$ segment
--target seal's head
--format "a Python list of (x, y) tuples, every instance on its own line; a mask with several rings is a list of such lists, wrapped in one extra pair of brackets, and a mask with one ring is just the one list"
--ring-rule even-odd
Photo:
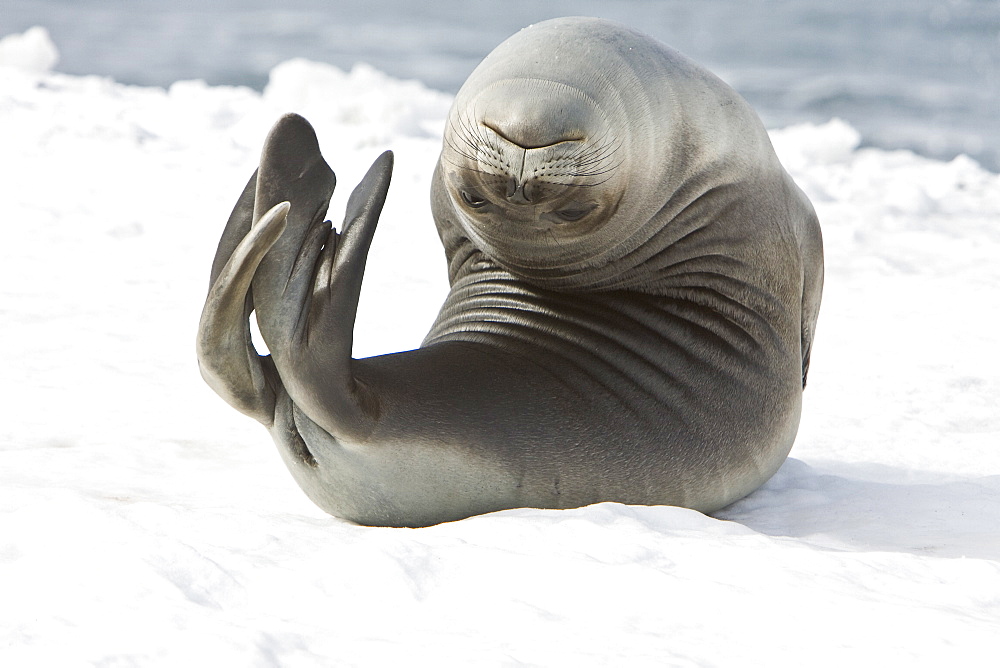
[[(478, 250), (518, 277), (541, 286), (562, 289), (613, 289), (650, 284), (657, 270), (693, 254), (715, 253), (708, 241), (736, 238), (748, 219), (732, 202), (753, 193), (768, 193), (785, 182), (764, 129), (748, 105), (728, 86), (678, 53), (648, 37), (614, 23), (588, 17), (550, 20), (525, 29), (500, 44), (474, 71), (458, 93), (448, 117), (434, 194), (441, 216)], [(685, 237), (691, 252), (674, 244)], [(711, 227), (708, 233), (693, 235), (694, 230)], [(670, 258), (663, 252), (674, 246)]]
[(657, 56), (648, 39), (614, 24), (588, 19), (564, 19), (531, 26), (503, 42), (479, 65), (459, 91), (447, 121), (439, 166), (440, 184), (447, 194), (449, 216), (478, 250), (518, 276), (549, 286), (580, 287), (587, 284), (594, 268), (608, 265), (638, 246), (653, 232), (645, 229), (662, 204), (662, 168), (653, 165), (671, 162), (673, 150), (655, 124), (663, 122), (661, 87), (649, 85), (651, 67), (647, 61)]
[(446, 128), (442, 162), (446, 174), (445, 184), (466, 229), (501, 257), (533, 255), (548, 245), (571, 245), (604, 224), (617, 209), (627, 183), (627, 170), (621, 169), (628, 149), (597, 102), (580, 89), (556, 81), (518, 78), (493, 82), (462, 107), (455, 107)]

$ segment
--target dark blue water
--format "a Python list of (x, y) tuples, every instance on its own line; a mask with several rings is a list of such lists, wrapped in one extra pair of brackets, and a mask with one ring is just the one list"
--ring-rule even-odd
[(708, 66), (746, 96), (770, 127), (841, 117), (859, 129), (868, 145), (911, 149), (943, 159), (965, 152), (992, 169), (1000, 170), (1000, 1), (988, 0), (602, 0), (440, 0), (428, 2), (401, 0), (331, 1), (309, 0), (226, 0), (217, 2), (185, 0), (0, 0), (0, 34), (19, 32), (35, 24), (48, 27), (62, 55), (58, 69), (68, 73), (109, 75), (122, 82), (165, 86), (178, 79), (200, 78), (215, 84), (243, 84), (262, 89), (271, 66), (298, 55), (347, 68), (363, 60), (399, 78), (417, 78), (434, 88), (454, 92), (481, 58), (507, 36), (529, 23), (561, 15), (594, 15), (618, 20), (647, 32)]

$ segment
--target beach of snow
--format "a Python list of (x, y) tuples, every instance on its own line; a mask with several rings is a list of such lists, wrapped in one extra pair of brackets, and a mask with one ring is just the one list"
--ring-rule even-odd
[(942, 163), (908, 153), (859, 148), (859, 133), (841, 121), (773, 130), (778, 155), (817, 208), (825, 234), (826, 285), (799, 435), (790, 459), (766, 486), (712, 518), (686, 509), (605, 504), (569, 511), (513, 510), (419, 530), (364, 528), (325, 515), (295, 486), (264, 429), (217, 398), (198, 376), (193, 340), (216, 244), (232, 205), (255, 166), (267, 128), (282, 112), (297, 111), (311, 120), (340, 183), (330, 214), (337, 221), (350, 191), (382, 149), (395, 150), (397, 168), (372, 249), (356, 332), (355, 355), (364, 356), (417, 347), (447, 290), (444, 260), (429, 211), (429, 182), (450, 97), (359, 65), (348, 74), (318, 63), (290, 61), (274, 69), (265, 92), (180, 81), (165, 91), (52, 72), (58, 53), (41, 29), (0, 40), (0, 187), (3, 239), (0, 243), (0, 343), (6, 355), (0, 428), (0, 666), (423, 666), (993, 666), (1000, 643), (1000, 314), (1000, 178), (965, 157)]

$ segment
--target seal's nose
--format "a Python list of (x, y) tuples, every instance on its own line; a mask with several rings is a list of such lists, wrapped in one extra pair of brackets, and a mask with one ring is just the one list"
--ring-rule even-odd
[(509, 177), (507, 186), (506, 197), (511, 203), (518, 204), (527, 204), (531, 203), (530, 182), (519, 183), (515, 177)]

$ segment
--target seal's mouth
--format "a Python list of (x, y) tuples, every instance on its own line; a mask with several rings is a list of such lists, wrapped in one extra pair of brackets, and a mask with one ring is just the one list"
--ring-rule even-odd
[(506, 133), (495, 124), (488, 121), (482, 121), (482, 126), (488, 129), (504, 140), (520, 148), (527, 150), (552, 147), (561, 144), (569, 142), (582, 142), (586, 141), (586, 137), (582, 136), (569, 136), (549, 141), (532, 141), (526, 138), (511, 136)]

